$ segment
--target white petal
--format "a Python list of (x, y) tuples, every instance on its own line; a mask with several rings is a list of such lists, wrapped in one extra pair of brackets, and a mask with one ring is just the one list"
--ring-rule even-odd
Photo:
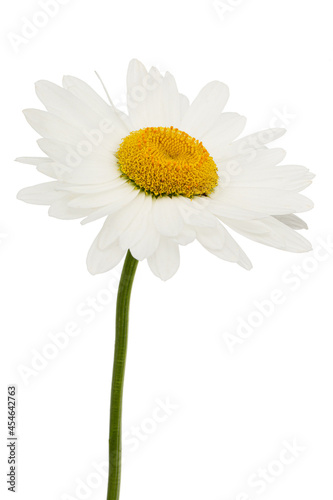
[(57, 182), (53, 181), (25, 188), (19, 191), (17, 198), (28, 203), (40, 205), (49, 205), (53, 202), (63, 197), (64, 193), (56, 190)]
[(246, 237), (260, 243), (280, 249), (292, 252), (305, 252), (311, 250), (311, 244), (301, 235), (286, 225), (279, 221), (274, 217), (268, 217), (259, 220), (247, 221), (235, 221), (224, 219), (223, 220), (229, 227)]
[(227, 176), (228, 170), (223, 179), (222, 169), (219, 170), (220, 180), (220, 184), (225, 187), (226, 182), (230, 187), (241, 188), (266, 188), (281, 189), (289, 191), (294, 191), (298, 192), (303, 190), (310, 185), (314, 176), (307, 168), (295, 165), (284, 165), (268, 166), (264, 164), (258, 165), (254, 164), (249, 168), (239, 168), (234, 170), (232, 174)]
[(217, 164), (219, 168), (219, 172), (230, 169), (230, 165), (233, 169), (232, 173), (237, 178), (243, 175), (251, 175), (253, 170), (264, 169), (278, 165), (286, 156), (286, 152), (281, 148), (265, 148), (267, 149), (251, 150), (250, 153), (246, 151), (238, 155), (223, 161), (218, 159)]
[(196, 233), (197, 240), (207, 249), (215, 250), (223, 248), (225, 241), (225, 232), (223, 226), (216, 220), (216, 226), (212, 228), (208, 227), (207, 228), (203, 227), (197, 228)]
[[(105, 166), (105, 167), (116, 164), (116, 160), (112, 151), (99, 148), (94, 148), (92, 144), (89, 145), (87, 140), (83, 148), (76, 148), (69, 144), (55, 139), (49, 139), (43, 138), (37, 140), (39, 147), (51, 158), (67, 165), (70, 167), (74, 167), (83, 163), (86, 163), (90, 164), (97, 161)], [(75, 155), (74, 161), (68, 156)]]
[(204, 230), (205, 234), (202, 234), (203, 229), (202, 228), (198, 231), (197, 236), (200, 243), (211, 253), (224, 260), (237, 263), (241, 266), (248, 270), (252, 268), (252, 264), (244, 252), (241, 248), (225, 228), (225, 227), (219, 224), (216, 230), (216, 237), (213, 233), (214, 229), (208, 229)]
[(72, 200), (72, 196), (66, 195), (60, 199), (52, 202), (48, 211), (49, 216), (64, 220), (69, 220), (82, 218), (87, 216), (91, 211), (90, 209), (74, 208), (67, 205)]
[(152, 197), (145, 195), (143, 204), (137, 213), (128, 226), (121, 234), (119, 237), (119, 244), (122, 248), (127, 249), (131, 248), (138, 243), (145, 233), (147, 226), (147, 221), (148, 215), (151, 211), (152, 207)]
[(152, 118), (150, 107), (145, 106), (144, 102), (147, 96), (147, 92), (144, 85), (146, 80), (148, 79), (148, 72), (142, 63), (135, 59), (133, 59), (129, 64), (127, 75), (127, 102), (129, 113), (129, 115), (135, 129), (148, 126)]
[(210, 200), (209, 209), (211, 213), (217, 216), (225, 217), (233, 219), (245, 220), (252, 219), (257, 219), (266, 215), (260, 212), (252, 210), (238, 206), (233, 202), (223, 196), (223, 192), (219, 196), (214, 199)]
[(67, 182), (83, 184), (98, 184), (110, 181), (119, 176), (119, 171), (116, 165), (116, 159), (110, 151), (109, 157), (93, 151), (87, 155), (83, 156), (79, 154), (70, 146), (59, 141), (47, 139), (39, 139), (37, 142), (42, 151), (46, 154), (56, 163), (64, 166), (62, 178)]
[(59, 117), (48, 112), (36, 109), (25, 109), (23, 112), (26, 119), (33, 129), (40, 135), (45, 138), (54, 139), (70, 144), (76, 145), (85, 138), (76, 127), (70, 125)]
[(275, 128), (273, 129), (266, 129), (250, 135), (246, 136), (235, 141), (231, 144), (227, 146), (220, 152), (221, 158), (230, 158), (239, 155), (246, 156), (250, 157), (253, 153), (253, 151), (261, 149), (266, 149), (266, 144), (271, 142), (281, 137), (287, 131), (282, 128)]
[(34, 109), (26, 109), (23, 112), (28, 122), (42, 137), (61, 143), (68, 153), (70, 150), (74, 156), (81, 156), (83, 160), (92, 153), (100, 155), (105, 158), (110, 158), (110, 151), (117, 149), (119, 144), (115, 138), (114, 134), (106, 133), (106, 129), (89, 129), (91, 130), (80, 129), (76, 126), (68, 124), (65, 120), (51, 113), (45, 111)]
[(190, 226), (203, 227), (215, 227), (216, 223), (216, 219), (214, 215), (207, 210), (203, 199), (198, 198), (197, 200), (193, 199), (189, 199), (181, 196), (174, 200), (181, 215), (183, 219), (184, 223)]
[(164, 121), (161, 126), (170, 127), (168, 126), (180, 127), (181, 123), (181, 101), (180, 97), (174, 77), (167, 71), (161, 85), (161, 90), (164, 107)]
[(218, 118), (214, 125), (202, 138), (203, 145), (214, 158), (220, 158), (226, 145), (235, 139), (244, 129), (246, 122), (246, 118), (236, 113), (222, 113)]
[(107, 230), (104, 231), (100, 238), (100, 242), (99, 242), (101, 249), (103, 249), (111, 244), (116, 240), (120, 238), (118, 237), (125, 231), (141, 209), (143, 205), (145, 200), (145, 196), (143, 193), (139, 193), (139, 195), (132, 201), (112, 215), (108, 216), (106, 226)]
[(148, 258), (148, 263), (150, 268), (155, 275), (165, 281), (171, 278), (177, 271), (179, 267), (180, 262), (179, 247), (177, 243), (170, 239), (162, 237), (160, 241), (158, 248), (154, 254)]
[(45, 162), (52, 162), (52, 160), (46, 157), (19, 157), (14, 160), (20, 163), (33, 165), (37, 166), (42, 163)]
[(128, 180), (119, 175), (116, 178), (106, 183), (98, 184), (87, 185), (77, 184), (70, 184), (66, 182), (58, 182), (59, 189), (66, 191), (73, 194), (96, 194), (106, 192), (124, 185), (124, 184), (128, 184)]
[(218, 215), (222, 215), (223, 208), (233, 207), (261, 214), (270, 215), (281, 215), (301, 212), (309, 210), (313, 207), (312, 201), (297, 192), (268, 188), (244, 188), (227, 186), (221, 193), (220, 197), (215, 199), (216, 205), (216, 211), (211, 204), (211, 210)]
[(94, 275), (106, 272), (115, 267), (121, 260), (125, 254), (125, 251), (119, 247), (118, 243), (116, 242), (102, 250), (100, 248), (98, 243), (100, 236), (104, 229), (104, 225), (99, 234), (94, 241), (88, 253), (87, 258), (87, 267), (89, 272)]
[(134, 258), (135, 258), (141, 261), (151, 256), (155, 252), (158, 247), (160, 240), (160, 236), (153, 223), (151, 211), (147, 216), (147, 220), (146, 229), (143, 235), (139, 241), (135, 245), (131, 246), (130, 250)]
[(126, 136), (129, 133), (130, 129), (127, 116), (119, 111), (114, 105), (110, 106), (85, 82), (73, 76), (64, 76), (63, 81), (63, 87), (89, 106), (93, 111), (98, 113), (102, 117), (110, 117), (112, 121), (117, 128), (117, 130)]
[(295, 230), (308, 229), (307, 223), (297, 216), (293, 214), (288, 214), (286, 215), (274, 216), (275, 218), (284, 224)]
[(87, 83), (76, 77), (68, 75), (63, 77), (63, 87), (100, 114), (103, 115), (108, 115), (112, 110), (109, 104), (90, 87)]
[(128, 193), (126, 197), (120, 197), (117, 201), (113, 201), (111, 204), (99, 209), (92, 211), (91, 214), (81, 221), (81, 224), (86, 224), (99, 219), (100, 218), (113, 214), (125, 206), (132, 201), (138, 196), (139, 192), (138, 190), (134, 189), (129, 193)]
[(182, 120), (188, 110), (190, 106), (189, 99), (184, 95), (183, 94), (179, 94), (180, 111), (180, 115), (181, 119)]
[(128, 107), (131, 121), (135, 129), (151, 126), (173, 126), (177, 127), (180, 125), (181, 115), (186, 105), (184, 98), (180, 96), (173, 76), (167, 72), (164, 78), (155, 67), (148, 72), (144, 66), (138, 60), (132, 60), (129, 65), (127, 81), (128, 87)]
[(114, 145), (118, 145), (123, 137), (128, 134), (127, 129), (124, 132), (124, 123), (117, 117), (115, 112), (110, 107), (110, 114), (103, 116), (93, 109), (70, 92), (50, 82), (44, 81), (39, 81), (36, 85), (36, 92), (39, 98), (49, 112), (57, 116), (73, 127), (75, 127), (86, 136), (84, 142), (89, 142), (88, 146), (97, 146), (101, 149), (105, 143), (111, 150)]
[(85, 194), (76, 196), (69, 204), (70, 207), (77, 208), (98, 208), (106, 206), (112, 206), (112, 204), (118, 204), (119, 201), (127, 198), (132, 192), (135, 188), (129, 183), (125, 183), (115, 187), (107, 191), (97, 193)]
[(185, 246), (191, 243), (195, 240), (196, 236), (196, 231), (191, 227), (187, 225), (184, 225), (180, 233), (175, 237), (175, 241), (179, 244), (183, 246)]
[(253, 266), (250, 260), (245, 253), (232, 237), (228, 232), (227, 240), (225, 245), (222, 249), (218, 249), (214, 250), (208, 249), (208, 251), (216, 256), (221, 259), (230, 262), (234, 262), (242, 267), (247, 270), (251, 270)]
[(79, 99), (70, 92), (57, 85), (47, 81), (40, 81), (36, 83), (36, 92), (38, 97), (49, 112), (61, 118), (70, 124), (76, 126), (80, 129), (84, 127), (95, 128), (99, 123), (101, 119), (101, 116), (86, 105)]
[(213, 81), (205, 86), (200, 92), (189, 108), (182, 120), (181, 125), (181, 129), (190, 135), (198, 139), (210, 130), (218, 118), (224, 107), (229, 97), (229, 91), (226, 85), (217, 81)]
[(45, 157), (19, 157), (15, 161), (25, 164), (35, 165), (38, 171), (52, 178), (57, 179), (61, 179), (66, 171), (70, 170), (65, 166), (55, 162), (51, 158)]
[(147, 77), (148, 73), (145, 67), (141, 62), (136, 59), (132, 59), (129, 64), (127, 74), (127, 89), (130, 96), (132, 88), (138, 85), (142, 85)]
[(61, 181), (71, 172), (71, 169), (67, 167), (67, 166), (54, 161), (50, 159), (47, 159), (51, 161), (41, 163), (37, 166), (37, 170), (45, 175), (58, 180)]
[(158, 198), (154, 204), (153, 209), (153, 220), (156, 228), (161, 235), (170, 237), (175, 236), (181, 231), (183, 224), (183, 220), (179, 213), (175, 199), (169, 198), (168, 196), (164, 196)]

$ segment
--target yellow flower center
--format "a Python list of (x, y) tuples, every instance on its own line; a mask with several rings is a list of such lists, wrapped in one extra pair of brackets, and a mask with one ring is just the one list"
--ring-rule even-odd
[(139, 188), (147, 193), (157, 196), (166, 195), (180, 195), (191, 198), (196, 195), (207, 195), (212, 192), (217, 185), (218, 181), (217, 167), (213, 159), (205, 148), (202, 143), (184, 132), (172, 127), (148, 127), (131, 133), (126, 137), (122, 141), (116, 155), (121, 172)]

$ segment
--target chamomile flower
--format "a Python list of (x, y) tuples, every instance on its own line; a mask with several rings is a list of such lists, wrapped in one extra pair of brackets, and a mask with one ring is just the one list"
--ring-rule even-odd
[(225, 84), (216, 81), (206, 84), (192, 103), (178, 91), (174, 78), (169, 72), (162, 76), (156, 68), (146, 69), (138, 60), (132, 60), (129, 65), (127, 80), (128, 114), (105, 101), (83, 81), (69, 76), (64, 77), (62, 87), (46, 81), (36, 83), (36, 92), (47, 111), (29, 109), (24, 112), (28, 122), (42, 136), (38, 143), (46, 158), (18, 158), (20, 162), (35, 165), (39, 171), (54, 180), (19, 191), (18, 198), (28, 203), (49, 205), (49, 215), (61, 219), (82, 219), (83, 224), (105, 217), (104, 224), (88, 252), (87, 267), (92, 274), (103, 273), (117, 265), (129, 249), (134, 259), (147, 261), (154, 274), (166, 281), (176, 273), (180, 261), (179, 246), (198, 240), (205, 249), (223, 260), (237, 263), (247, 269), (251, 268), (250, 260), (229, 232), (227, 228), (260, 243), (291, 252), (304, 252), (311, 249), (311, 244), (296, 231), (307, 226), (296, 214), (312, 209), (312, 202), (299, 193), (310, 184), (313, 176), (305, 167), (297, 165), (280, 165), (286, 154), (281, 148), (268, 149), (265, 145), (284, 134), (284, 129), (270, 129), (238, 139), (245, 126), (245, 118), (236, 113), (223, 111), (230, 94)]

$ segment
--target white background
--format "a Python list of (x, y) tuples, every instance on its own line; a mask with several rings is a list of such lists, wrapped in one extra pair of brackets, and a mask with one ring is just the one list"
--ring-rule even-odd
[[(2, 166), (0, 228), (1, 304), (2, 347), (1, 352), (1, 498), (14, 498), (6, 489), (6, 384), (18, 384), (18, 500), (106, 499), (106, 480), (96, 473), (94, 465), (107, 460), (109, 396), (114, 343), (115, 288), (121, 267), (105, 275), (93, 277), (86, 271), (85, 256), (101, 222), (82, 227), (78, 221), (61, 221), (47, 217), (47, 209), (16, 201), (17, 190), (47, 180), (32, 167), (12, 162), (16, 156), (38, 156), (37, 135), (25, 122), (21, 109), (41, 106), (34, 93), (34, 82), (44, 78), (60, 84), (63, 73), (78, 76), (103, 93), (93, 70), (98, 70), (115, 102), (123, 107), (127, 64), (134, 57), (174, 74), (180, 90), (192, 99), (204, 84), (215, 79), (228, 83), (232, 95), (226, 109), (248, 116), (247, 133), (273, 126), (285, 126), (289, 132), (275, 143), (288, 151), (286, 162), (306, 165), (317, 174), (314, 185), (305, 192), (315, 201), (315, 209), (305, 215), (315, 254), (287, 254), (237, 237), (255, 267), (249, 272), (216, 258), (195, 243), (181, 250), (181, 270), (166, 284), (153, 275), (145, 262), (139, 265), (133, 292), (124, 406), (124, 430), (127, 440), (120, 500), (210, 499), (217, 500), (292, 499), (332, 498), (333, 438), (332, 288), (333, 254), (324, 249), (323, 242), (333, 240), (332, 215), (332, 47), (330, 1), (300, 0), (226, 0), (214, 5), (213, 0), (63, 1), (57, 13), (26, 42), (15, 48), (7, 35), (21, 35), (23, 25), (42, 11), (41, 2), (20, 0), (2, 6), (2, 27), (1, 158)], [(21, 376), (22, 366), (32, 369), (34, 355), (49, 352), (50, 336), (68, 329), (73, 322), (78, 334), (32, 375)], [(225, 333), (237, 336), (240, 323), (256, 320), (259, 324), (229, 352)], [(260, 467), (269, 472), (260, 489), (247, 483), (260, 475)], [(169, 399), (175, 408), (168, 415), (157, 409), (158, 402)], [(280, 290), (281, 304), (267, 304), (274, 289)], [(287, 442), (302, 449), (293, 456), (283, 451)], [(264, 303), (269, 313), (258, 315), (258, 303)], [(157, 414), (165, 421), (153, 422)], [(288, 464), (281, 463), (281, 457), (288, 457)], [(140, 437), (132, 437), (139, 427)]]

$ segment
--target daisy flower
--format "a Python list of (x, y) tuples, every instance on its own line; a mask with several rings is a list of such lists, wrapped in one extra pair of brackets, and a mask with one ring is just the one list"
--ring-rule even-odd
[(64, 76), (63, 87), (45, 81), (37, 82), (36, 91), (47, 111), (25, 110), (28, 123), (43, 137), (37, 141), (46, 158), (18, 158), (21, 162), (35, 165), (38, 170), (54, 180), (19, 191), (18, 198), (29, 203), (49, 205), (49, 215), (62, 219), (81, 219), (84, 224), (104, 217), (104, 224), (91, 247), (87, 259), (88, 270), (93, 274), (106, 272), (118, 264), (126, 254), (117, 297), (115, 345), (111, 396), (109, 448), (109, 474), (107, 500), (119, 500), (121, 474), (122, 404), (128, 331), (130, 297), (138, 261), (146, 259), (153, 273), (165, 281), (173, 276), (179, 267), (179, 246), (198, 240), (209, 252), (226, 261), (237, 263), (247, 269), (252, 268), (249, 259), (228, 231), (227, 227), (257, 242), (287, 251), (302, 252), (310, 250), (312, 245), (296, 231), (307, 226), (296, 214), (312, 209), (312, 202), (299, 193), (310, 184), (313, 176), (306, 168), (296, 165), (280, 165), (286, 154), (280, 148), (270, 149), (265, 145), (283, 135), (284, 129), (270, 129), (238, 139), (245, 125), (245, 118), (235, 113), (223, 111), (228, 98), (228, 88), (217, 80), (206, 85), (191, 104), (185, 96), (179, 93), (173, 76), (167, 72), (163, 77), (155, 67), (148, 72), (140, 62), (133, 60), (129, 65), (127, 81), (128, 114), (101, 99), (86, 83), (74, 77)]
[(105, 102), (89, 85), (74, 77), (64, 76), (62, 87), (46, 81), (36, 83), (36, 92), (47, 111), (29, 109), (24, 111), (27, 121), (42, 136), (38, 143), (46, 158), (18, 158), (20, 162), (35, 165), (39, 171), (54, 180), (19, 191), (18, 198), (29, 203), (49, 205), (49, 215), (61, 219), (82, 219), (83, 224), (105, 217), (104, 224), (88, 252), (87, 267), (92, 274), (103, 273), (117, 265), (128, 250), (137, 261), (146, 259), (153, 273), (165, 281), (173, 276), (179, 267), (179, 246), (198, 240), (203, 247), (221, 259), (237, 263), (247, 269), (251, 268), (250, 260), (229, 232), (227, 228), (260, 243), (291, 252), (304, 252), (311, 249), (311, 244), (296, 231), (307, 226), (296, 214), (312, 209), (312, 202), (299, 193), (310, 184), (313, 176), (305, 167), (297, 165), (280, 165), (286, 154), (281, 148), (267, 148), (266, 144), (280, 137), (285, 129), (270, 129), (238, 139), (245, 126), (245, 118), (236, 113), (223, 111), (229, 96), (227, 85), (215, 80), (202, 89), (192, 103), (178, 91), (174, 78), (168, 71), (163, 77), (154, 66), (149, 72), (137, 59), (129, 63), (127, 79), (128, 114)]

